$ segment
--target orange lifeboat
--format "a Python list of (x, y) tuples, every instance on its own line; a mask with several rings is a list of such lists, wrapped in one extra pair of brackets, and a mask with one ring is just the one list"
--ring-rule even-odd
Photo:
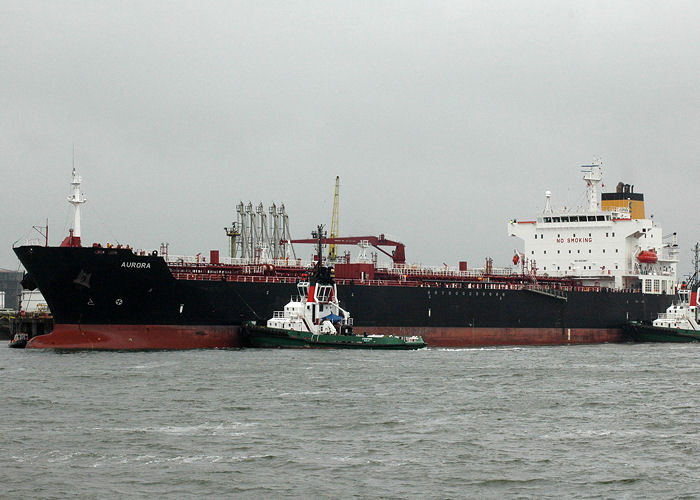
[(640, 252), (637, 258), (640, 263), (653, 264), (657, 262), (658, 258), (657, 254), (656, 254), (655, 250), (650, 250), (648, 251), (644, 251)]

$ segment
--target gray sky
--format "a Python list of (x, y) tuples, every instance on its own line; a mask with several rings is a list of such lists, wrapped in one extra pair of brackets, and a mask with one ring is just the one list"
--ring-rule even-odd
[(120, 242), (148, 250), (169, 241), (171, 253), (189, 254), (227, 247), (223, 228), (234, 219), (237, 201), (286, 203), (294, 238), (306, 237), (317, 223), (330, 223), (335, 175), (341, 175), (340, 227), (343, 235), (385, 234), (405, 242), (409, 262), (480, 266), (491, 255), (497, 266), (507, 265), (519, 241), (506, 236), (509, 218), (530, 218), (543, 208), (545, 190), (552, 190), (554, 206), (583, 204), (584, 187), (579, 166), (602, 157), (607, 189), (623, 179), (645, 194), (647, 211), (667, 233), (679, 232), (682, 272), (690, 269), (690, 246), (700, 238), (697, 180), (700, 150), (700, 1), (471, 1), (467, 2), (293, 1), (245, 2), (5, 1), (0, 4), (0, 170), (5, 211), (0, 228), (0, 267), (18, 268), (11, 246), (49, 218), (52, 244), (58, 244), (70, 226), (69, 185), (73, 144), (87, 202), (83, 218), (83, 242)]

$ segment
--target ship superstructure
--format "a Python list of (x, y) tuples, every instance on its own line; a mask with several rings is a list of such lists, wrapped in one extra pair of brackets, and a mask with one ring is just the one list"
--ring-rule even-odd
[(508, 225), (509, 235), (521, 238), (524, 243), (524, 253), (516, 257), (542, 276), (575, 279), (585, 285), (611, 289), (629, 289), (648, 294), (674, 294), (677, 286), (676, 268), (678, 261), (678, 248), (675, 232), (669, 241), (664, 241), (661, 228), (651, 219), (645, 218), (643, 194), (634, 192), (634, 187), (620, 182), (614, 192), (599, 194), (598, 186), (602, 179), (600, 162), (582, 167), (587, 188), (587, 206), (574, 209), (553, 209), (551, 205), (551, 192), (547, 192), (544, 212), (528, 220), (511, 220)]

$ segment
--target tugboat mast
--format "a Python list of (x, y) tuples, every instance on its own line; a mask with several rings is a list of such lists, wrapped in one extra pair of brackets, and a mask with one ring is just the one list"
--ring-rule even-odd
[(318, 255), (317, 269), (320, 269), (322, 266), (322, 258), (323, 260), (322, 251), (322, 241), (325, 236), (324, 228), (323, 224), (317, 225), (317, 230), (312, 232), (312, 237), (317, 238), (317, 257)]

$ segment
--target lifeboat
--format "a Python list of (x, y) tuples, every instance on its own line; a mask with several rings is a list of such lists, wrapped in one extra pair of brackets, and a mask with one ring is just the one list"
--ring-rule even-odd
[(655, 264), (659, 258), (654, 250), (649, 250), (640, 252), (637, 258), (640, 263)]

